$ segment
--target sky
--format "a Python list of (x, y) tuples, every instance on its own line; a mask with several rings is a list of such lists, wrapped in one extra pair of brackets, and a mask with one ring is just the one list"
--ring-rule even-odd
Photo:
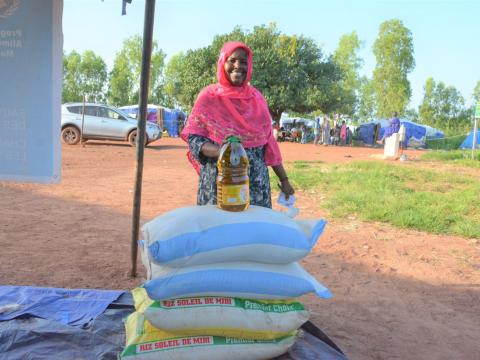
[[(363, 45), (358, 54), (364, 62), (359, 74), (371, 77), (376, 63), (372, 48), (382, 22), (397, 18), (412, 32), (416, 66), (409, 76), (412, 92), (410, 106), (417, 108), (423, 98), (423, 87), (427, 78), (432, 77), (437, 82), (441, 81), (458, 89), (469, 105), (473, 103), (472, 93), (476, 83), (480, 80), (480, 0), (318, 0), (239, 0), (235, 1), (217, 0), (156, 0), (154, 39), (167, 55), (167, 59), (178, 52), (208, 46), (216, 35), (230, 33), (237, 24), (244, 30), (253, 30), (254, 26), (265, 25), (275, 22), (279, 31), (287, 35), (301, 35), (314, 39), (326, 55), (334, 52), (342, 35), (356, 31)], [(116, 54), (121, 49), (123, 40), (137, 34), (143, 34), (145, 0), (133, 0), (131, 4), (127, 4), (127, 15), (121, 16), (122, 0), (64, 0), (63, 25), (65, 52), (92, 50), (105, 60), (110, 71)]]

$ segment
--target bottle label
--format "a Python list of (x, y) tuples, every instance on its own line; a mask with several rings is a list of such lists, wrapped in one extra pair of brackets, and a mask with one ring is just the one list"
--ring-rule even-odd
[(249, 203), (249, 187), (248, 182), (247, 184), (237, 185), (227, 185), (223, 184), (221, 188), (222, 192), (222, 203), (225, 205), (243, 205)]

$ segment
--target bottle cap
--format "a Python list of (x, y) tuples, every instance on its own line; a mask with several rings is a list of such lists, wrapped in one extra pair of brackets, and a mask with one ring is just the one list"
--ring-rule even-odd
[(240, 143), (241, 141), (239, 137), (232, 135), (227, 138), (227, 142), (232, 143)]

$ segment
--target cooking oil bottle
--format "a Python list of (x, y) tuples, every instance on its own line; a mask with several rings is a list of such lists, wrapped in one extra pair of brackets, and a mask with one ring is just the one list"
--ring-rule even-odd
[(248, 169), (249, 163), (248, 158), (239, 138), (235, 136), (230, 136), (220, 150), (220, 154), (217, 163), (218, 172), (217, 179), (217, 206), (221, 209), (234, 212), (242, 211), (247, 209), (250, 202)]

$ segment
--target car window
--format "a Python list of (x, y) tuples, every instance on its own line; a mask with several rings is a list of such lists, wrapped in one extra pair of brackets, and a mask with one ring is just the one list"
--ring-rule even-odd
[(82, 114), (82, 106), (68, 106), (67, 109), (72, 113), (78, 114)]
[(86, 106), (85, 109), (85, 115), (100, 117), (103, 116), (99, 114), (99, 112), (100, 108), (96, 106)]
[(126, 120), (125, 117), (118, 113), (110, 109), (103, 109), (106, 110), (106, 117), (113, 119), (122, 120)]

